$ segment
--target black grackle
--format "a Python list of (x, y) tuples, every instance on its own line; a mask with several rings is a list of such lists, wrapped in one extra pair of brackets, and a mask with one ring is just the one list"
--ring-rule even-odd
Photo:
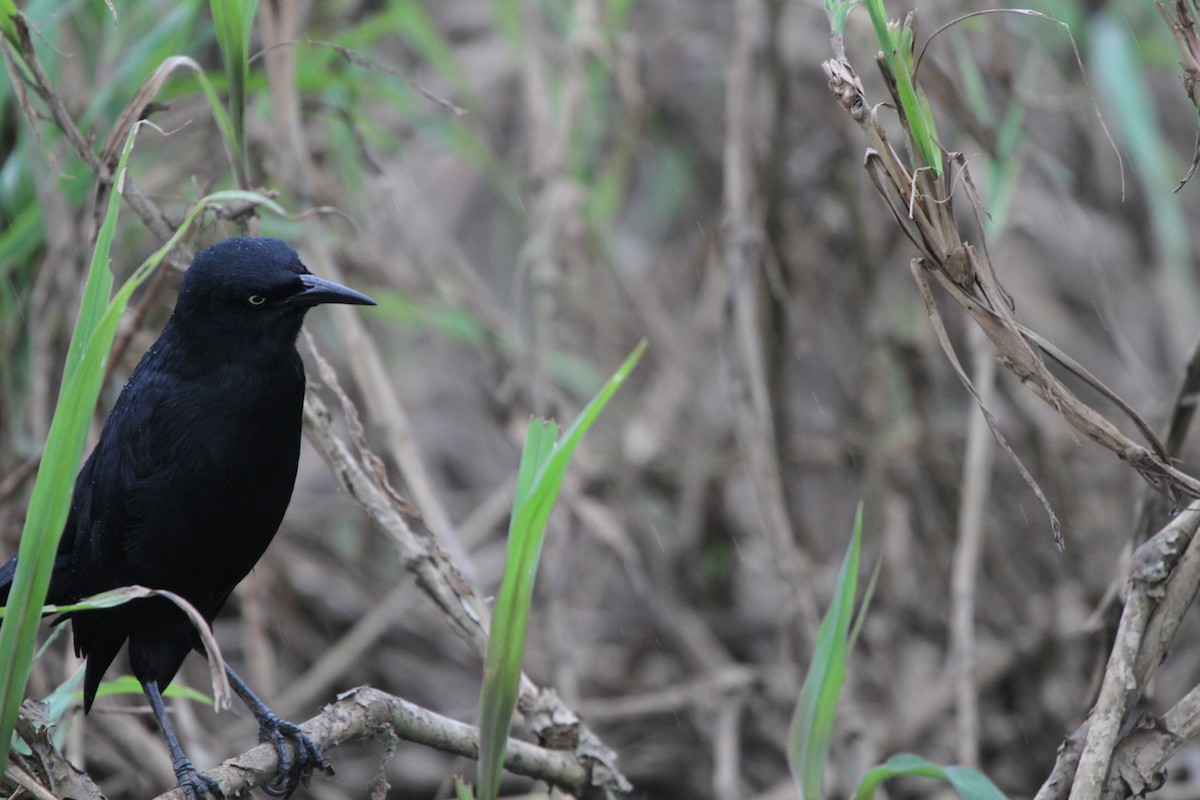
[[(47, 602), (62, 605), (109, 589), (134, 584), (168, 590), (188, 599), (211, 623), (232, 591), (259, 560), (280, 525), (293, 490), (299, 456), (305, 377), (295, 342), (307, 310), (324, 303), (374, 305), (368, 296), (311, 275), (292, 248), (272, 238), (231, 238), (202, 251), (186, 273), (173, 314), (120, 393), (95, 448), (78, 475), (68, 519), (55, 562)], [(132, 674), (141, 682), (171, 752), (174, 771), (189, 800), (224, 796), (217, 782), (197, 769), (182, 752), (160, 697), (191, 649), (203, 652), (202, 643), (181, 610), (157, 596), (109, 609), (70, 615), (77, 654), (87, 657), (83, 707), (89, 711), (103, 674), (127, 640)], [(289, 797), (307, 771), (325, 764), (318, 746), (296, 726), (279, 718), (226, 666), (232, 686), (258, 719), (261, 741), (271, 741), (279, 752), (280, 776), (265, 788), (274, 796)], [(16, 563), (15, 557), (0, 568), (0, 604), (6, 602)]]

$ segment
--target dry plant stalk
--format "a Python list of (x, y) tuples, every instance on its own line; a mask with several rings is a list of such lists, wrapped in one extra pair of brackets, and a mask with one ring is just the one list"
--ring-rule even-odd
[[(1175, 467), (1152, 429), (1132, 408), (1094, 376), (1024, 326), (1016, 318), (1014, 301), (1003, 285), (991, 261), (983, 238), (982, 209), (965, 158), (959, 153), (947, 153), (947, 168), (939, 175), (929, 168), (909, 165), (890, 144), (886, 131), (851, 65), (846, 60), (828, 60), (823, 65), (830, 88), (842, 106), (867, 134), (872, 146), (866, 152), (865, 168), (903, 231), (922, 253), (912, 264), (912, 272), (941, 345), (961, 381), (979, 404), (997, 440), (1049, 513), (1057, 546), (1062, 547), (1060, 526), (1043, 493), (1004, 438), (998, 424), (960, 364), (930, 289), (928, 277), (932, 276), (956, 304), (966, 311), (997, 349), (1001, 364), (1058, 412), (1076, 430), (1118, 455), (1160, 492), (1200, 498), (1200, 481)], [(1144, 437), (1145, 445), (1132, 440), (1107, 418), (1072, 393), (1047, 367), (1047, 355), (1116, 405)], [(980, 247), (976, 248), (960, 230), (954, 214), (953, 193), (957, 183), (967, 191)], [(897, 107), (895, 84), (883, 70)], [(909, 136), (907, 122), (901, 114), (901, 123)]]
[[(1200, 112), (1200, 35), (1197, 30), (1197, 9), (1193, 0), (1175, 0), (1170, 11), (1161, 1), (1155, 4), (1175, 38), (1181, 54), (1180, 66), (1183, 71), (1182, 80), (1185, 90), (1193, 104)], [(1192, 162), (1187, 172), (1176, 187), (1176, 191), (1182, 188), (1200, 167), (1200, 129), (1198, 129)]]
[[(1179, 494), (1199, 498), (1200, 481), (1174, 467), (1168, 450), (1142, 418), (1094, 376), (1016, 320), (1015, 304), (993, 267), (983, 236), (982, 208), (964, 156), (946, 151), (946, 168), (943, 172), (906, 162), (892, 146), (851, 65), (841, 57), (823, 64), (830, 87), (843, 107), (865, 131), (871, 143), (864, 166), (903, 231), (922, 253), (910, 266), (940, 344), (958, 376), (979, 405), (996, 438), (1047, 509), (1060, 547), (1059, 525), (1040, 490), (1003, 437), (995, 419), (960, 364), (931, 291), (929, 276), (969, 315), (997, 349), (1002, 364), (1063, 417), (1075, 429), (1132, 465), (1152, 487), (1174, 500)], [(1200, 501), (1194, 502), (1136, 551), (1127, 584), (1127, 600), (1096, 704), (1085, 724), (1065, 741), (1054, 769), (1036, 799), (1107, 800), (1153, 791), (1165, 778), (1161, 765), (1184, 743), (1200, 734), (1200, 686), (1184, 697), (1161, 719), (1122, 735), (1124, 722), (1153, 672), (1163, 658), (1185, 612), (1200, 588)], [(1184, 53), (1185, 86), (1200, 109), (1200, 50), (1190, 0), (1176, 0), (1177, 22), (1159, 5)], [(1048, 369), (1047, 356), (1112, 402), (1136, 427), (1146, 444), (1129, 439), (1114, 423), (1078, 398)], [(970, 202), (978, 250), (959, 229), (953, 211), (953, 193), (960, 184)], [(880, 55), (884, 77), (897, 109), (902, 109), (896, 84)], [(899, 117), (911, 153), (919, 153), (903, 110)], [(1200, 163), (1200, 137), (1196, 160), (1188, 178)]]
[(1165, 779), (1163, 765), (1180, 747), (1200, 734), (1200, 687), (1194, 688), (1158, 720), (1148, 716), (1130, 731), (1122, 728), (1124, 720), (1166, 654), (1184, 613), (1200, 588), (1200, 538), (1195, 535), (1200, 525), (1200, 503), (1195, 501), (1135, 551), (1127, 584), (1127, 598), (1098, 698), (1089, 720), (1063, 743), (1054, 768), (1034, 800), (1101, 798), (1115, 800), (1132, 795), (1140, 796), (1161, 786)]
[[(393, 735), (398, 738), (469, 758), (475, 758), (478, 753), (478, 729), (473, 726), (448, 718), (376, 689), (363, 687), (342, 694), (320, 714), (304, 723), (301, 728), (326, 750), (344, 743)], [(541, 747), (528, 742), (511, 740), (505, 762), (506, 768), (514, 773), (542, 780), (578, 796), (589, 798), (591, 769), (572, 753)], [(205, 772), (218, 782), (227, 796), (240, 795), (269, 782), (278, 771), (278, 754), (268, 741)], [(176, 787), (158, 796), (157, 800), (184, 800), (184, 790)]]

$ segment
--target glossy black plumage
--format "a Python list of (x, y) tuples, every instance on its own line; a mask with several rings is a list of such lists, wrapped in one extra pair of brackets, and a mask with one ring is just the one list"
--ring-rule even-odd
[[(176, 307), (166, 327), (134, 371), (110, 413), (97, 446), (81, 468), (49, 590), (48, 603), (68, 603), (110, 588), (134, 584), (170, 590), (189, 600), (211, 622), (232, 591), (262, 555), (278, 529), (292, 493), (299, 455), (305, 372), (294, 345), (306, 311), (320, 303), (373, 304), (366, 296), (312, 276), (289, 245), (270, 238), (240, 238), (223, 241), (199, 254), (184, 277)], [(83, 704), (89, 710), (105, 671), (127, 640), (131, 670), (152, 699), (172, 681), (188, 652), (201, 646), (184, 614), (166, 600), (155, 598), (71, 617), (77, 651), (87, 659)], [(297, 739), (298, 730), (272, 716), (231, 671), (235, 684), (285, 758), (276, 721), (300, 752), (315, 746)], [(220, 792), (185, 759), (175, 769), (189, 795)], [(15, 558), (0, 569), (0, 604), (6, 599)], [(173, 754), (182, 757), (164, 713), (159, 719)], [(280, 792), (291, 794), (299, 774), (288, 776)], [(296, 763), (291, 772), (313, 764)]]

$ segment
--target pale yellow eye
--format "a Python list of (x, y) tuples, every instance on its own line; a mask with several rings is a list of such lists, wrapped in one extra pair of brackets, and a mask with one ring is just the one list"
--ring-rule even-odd
[(258, 306), (262, 305), (266, 302), (266, 298), (264, 296), (255, 294), (248, 297), (248, 301), (251, 305)]

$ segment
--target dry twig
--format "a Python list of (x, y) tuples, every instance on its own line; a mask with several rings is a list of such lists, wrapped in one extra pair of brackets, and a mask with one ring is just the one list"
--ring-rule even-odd
[[(939, 175), (929, 168), (911, 168), (891, 146), (874, 107), (868, 103), (861, 82), (848, 62), (831, 60), (823, 64), (831, 90), (848, 113), (863, 128), (872, 144), (866, 155), (866, 169), (902, 229), (923, 255), (914, 261), (912, 271), (941, 344), (964, 385), (978, 402), (979, 394), (959, 364), (924, 276), (931, 275), (950, 298), (974, 320), (996, 347), (1001, 363), (1079, 432), (1108, 449), (1133, 466), (1146, 481), (1161, 491), (1200, 498), (1200, 481), (1175, 466), (1149, 426), (1124, 402), (1116, 403), (1147, 440), (1141, 445), (1123, 434), (1112, 422), (1080, 399), (1051, 372), (1045, 362), (1046, 345), (1016, 320), (1014, 303), (991, 262), (985, 243), (978, 251), (959, 230), (952, 206), (956, 182), (968, 192), (977, 235), (982, 243), (981, 209), (965, 159), (959, 154), (947, 154), (949, 167)], [(1007, 444), (991, 411), (980, 405), (998, 442), (1013, 461), (1050, 516), (1057, 544), (1062, 545), (1060, 526), (1046, 498), (1013, 450)], [(1117, 397), (1084, 369), (1073, 372), (1110, 400)]]
[(1060, 800), (1068, 795), (1073, 800), (1111, 795), (1113, 781), (1121, 781), (1128, 791), (1138, 795), (1162, 782), (1161, 765), (1181, 744), (1200, 733), (1200, 707), (1195, 703), (1200, 689), (1193, 690), (1160, 721), (1123, 737), (1120, 732), (1131, 708), (1162, 659), (1186, 610), (1200, 587), (1200, 538), (1195, 535), (1200, 525), (1200, 500), (1175, 516), (1169, 524), (1136, 550), (1129, 576), (1126, 603), (1098, 699), (1087, 723), (1065, 741), (1053, 770), (1034, 800)]
[[(1197, 30), (1196, 8), (1192, 0), (1175, 0), (1170, 11), (1162, 2), (1156, 2), (1155, 5), (1175, 38), (1181, 54), (1180, 65), (1183, 71), (1182, 80), (1185, 90), (1193, 104), (1200, 112), (1200, 34)], [(1176, 191), (1180, 190), (1196, 172), (1200, 164), (1200, 129), (1198, 129), (1193, 157), (1189, 168), (1177, 186)]]
[[(402, 699), (368, 687), (362, 687), (343, 694), (320, 714), (300, 726), (325, 752), (344, 743), (391, 734), (404, 740), (474, 759), (478, 752), (478, 729), (427, 710)], [(593, 795), (598, 765), (566, 751), (549, 749), (518, 740), (510, 740), (505, 765), (510, 772), (542, 780), (582, 797)], [(272, 743), (264, 743), (207, 771), (228, 796), (232, 796), (271, 781), (278, 772), (278, 755)], [(184, 791), (177, 787), (158, 796), (155, 800), (184, 800)]]

